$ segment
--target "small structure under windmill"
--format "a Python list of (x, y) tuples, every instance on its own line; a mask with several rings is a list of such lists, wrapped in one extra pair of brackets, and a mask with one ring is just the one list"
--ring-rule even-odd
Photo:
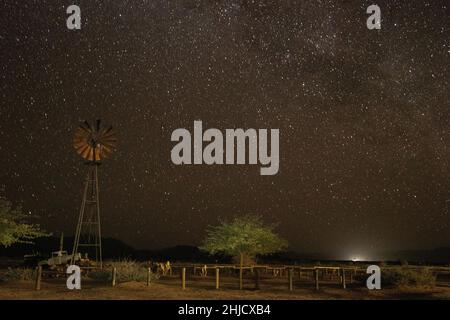
[(88, 172), (86, 177), (83, 194), (73, 246), (71, 263), (74, 263), (79, 254), (83, 258), (87, 258), (91, 261), (95, 262), (96, 266), (102, 268), (102, 253), (101, 230), (100, 208), (99, 195), (98, 168), (102, 161), (115, 151), (117, 140), (112, 126), (102, 127), (101, 120), (96, 120), (92, 125), (86, 121), (80, 124), (73, 139), (73, 145), (76, 151), (86, 162)]
[(79, 260), (80, 260), (80, 258), (78, 254), (75, 258), (66, 251), (65, 251), (63, 246), (64, 240), (64, 233), (61, 233), (60, 238), (60, 242), (59, 249), (58, 251), (54, 251), (52, 252), (50, 257), (46, 259), (42, 260), (38, 262), (38, 266), (47, 266), (52, 269), (57, 269), (63, 266), (65, 266), (70, 262), (74, 261), (75, 262)]

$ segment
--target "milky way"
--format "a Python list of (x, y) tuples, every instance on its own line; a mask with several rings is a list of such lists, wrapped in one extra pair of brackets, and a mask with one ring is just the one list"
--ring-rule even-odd
[[(79, 120), (101, 118), (115, 126), (119, 140), (119, 150), (100, 167), (103, 233), (142, 248), (156, 248), (178, 244), (199, 245), (207, 225), (238, 214), (259, 213), (269, 222), (278, 222), (278, 232), (289, 241), (292, 250), (322, 253), (341, 257), (404, 248), (429, 248), (450, 245), (450, 221), (446, 203), (449, 198), (450, 120), (449, 60), (450, 56), (450, 6), (447, 1), (326, 1), (186, 0), (182, 1), (94, 0), (84, 1), (4, 0), (0, 5), (1, 84), (0, 89), (0, 182), (5, 196), (32, 214), (48, 231), (74, 233), (86, 168), (70, 143)], [(280, 128), (280, 170), (276, 176), (261, 176), (253, 166), (174, 166), (170, 160), (171, 132), (178, 128), (191, 128), (194, 120), (202, 120), (206, 128)], [(74, 31), (66, 28), (66, 7), (75, 3), (81, 7), (82, 29)], [(368, 30), (366, 8), (374, 3), (381, 7), (382, 30)]]

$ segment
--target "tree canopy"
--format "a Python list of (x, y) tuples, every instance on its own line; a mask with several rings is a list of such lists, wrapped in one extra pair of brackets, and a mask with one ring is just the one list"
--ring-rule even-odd
[(45, 232), (41, 230), (39, 225), (25, 223), (26, 215), (22, 213), (21, 207), (14, 207), (10, 201), (0, 197), (0, 245), (9, 246), (15, 243), (31, 243), (33, 239), (44, 236), (49, 236)]
[(279, 251), (287, 247), (287, 242), (278, 236), (274, 231), (275, 225), (265, 225), (261, 217), (257, 215), (246, 215), (241, 217), (237, 217), (230, 222), (222, 222), (216, 226), (210, 226), (207, 231), (207, 235), (200, 249), (207, 251), (211, 254), (222, 253), (234, 256), (240, 256), (244, 255), (248, 257), (254, 257), (257, 255), (267, 254)]

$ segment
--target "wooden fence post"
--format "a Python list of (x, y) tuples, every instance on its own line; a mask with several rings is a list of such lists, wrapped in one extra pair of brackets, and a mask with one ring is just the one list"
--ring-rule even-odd
[(186, 287), (186, 269), (184, 266), (182, 269), (181, 279), (182, 277), (181, 281), (182, 279), (182, 289), (184, 290)]
[(220, 276), (219, 275), (220, 269), (216, 267), (215, 274), (216, 285), (216, 289), (219, 289), (220, 287), (220, 278), (219, 278)]
[(240, 256), (240, 262), (239, 279), (239, 289), (242, 290), (243, 288), (243, 253), (241, 253)]
[(316, 290), (319, 290), (319, 271), (318, 269), (314, 269), (315, 275), (315, 284)]
[(116, 286), (117, 269), (116, 267), (115, 267), (113, 267), (112, 272), (112, 285), (113, 287)]
[(293, 289), (293, 270), (291, 269), (288, 270), (289, 286), (289, 290), (292, 291)]
[(255, 285), (255, 290), (260, 290), (260, 269), (255, 269), (254, 275)]
[(40, 290), (41, 288), (42, 270), (42, 266), (38, 266), (36, 270), (37, 271), (36, 276), (36, 281), (35, 288), (36, 290)]
[(345, 273), (345, 269), (342, 269), (342, 285), (345, 290), (346, 288), (346, 284)]
[(239, 270), (239, 289), (242, 290), (243, 288), (243, 270), (241, 267)]
[(147, 286), (149, 286), (151, 282), (152, 271), (150, 266), (147, 270)]

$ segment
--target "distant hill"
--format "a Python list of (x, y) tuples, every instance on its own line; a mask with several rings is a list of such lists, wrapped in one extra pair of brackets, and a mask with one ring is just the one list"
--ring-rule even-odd
[[(174, 261), (184, 261), (213, 262), (218, 261), (225, 262), (230, 259), (221, 255), (211, 256), (194, 246), (177, 246), (156, 250), (137, 250), (121, 241), (113, 238), (102, 238), (102, 254), (104, 260), (113, 259), (132, 259), (142, 261), (150, 260), (159, 261), (169, 260)], [(59, 250), (60, 242), (60, 237), (45, 237), (34, 240), (34, 244), (15, 244), (6, 248), (0, 246), (0, 257), (15, 258), (23, 258), (24, 255), (38, 253), (44, 256), (49, 256), (51, 252)], [(63, 250), (70, 252), (72, 251), (74, 238), (72, 237), (64, 237)]]
[(397, 261), (400, 260), (405, 260), (409, 262), (438, 263), (443, 263), (447, 264), (450, 263), (450, 247), (442, 247), (434, 249), (426, 250), (404, 250), (393, 252), (388, 252), (383, 254), (382, 256), (386, 257), (385, 260)]
[(301, 262), (304, 263), (308, 263), (316, 261), (326, 260), (322, 258), (317, 254), (305, 254), (292, 251), (283, 251), (276, 253), (272, 254), (261, 257), (258, 261), (266, 263), (272, 263), (274, 264), (282, 262), (288, 264), (293, 264)]
[[(60, 237), (44, 237), (35, 240), (33, 244), (15, 244), (6, 248), (0, 246), (0, 257), (8, 257), (12, 258), (17, 257), (22, 257), (27, 254), (39, 253), (43, 255), (50, 255), (51, 252), (59, 250), (60, 242)], [(116, 258), (115, 259), (130, 257), (134, 255), (135, 249), (119, 240), (112, 238), (102, 238), (102, 250), (104, 259)], [(63, 249), (69, 252), (72, 252), (74, 237), (64, 237)]]
[(204, 262), (206, 263), (223, 262), (223, 263), (232, 261), (227, 257), (218, 255), (214, 256), (211, 256), (205, 252), (194, 246), (179, 245), (174, 247), (166, 248), (158, 250), (136, 250), (133, 256), (136, 260), (145, 260), (164, 261), (166, 260), (184, 262)]

